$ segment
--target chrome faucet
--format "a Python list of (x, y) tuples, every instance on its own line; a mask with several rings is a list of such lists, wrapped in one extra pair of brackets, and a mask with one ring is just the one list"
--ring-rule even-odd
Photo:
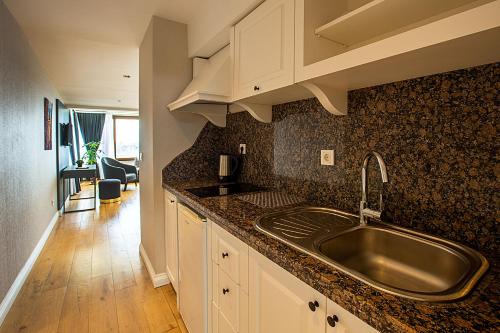
[(362, 199), (360, 203), (360, 221), (361, 225), (366, 225), (369, 218), (373, 218), (380, 219), (381, 213), (383, 209), (383, 191), (381, 191), (380, 196), (380, 202), (379, 207), (380, 211), (378, 211), (368, 208), (367, 195), (367, 172), (368, 164), (372, 156), (375, 156), (378, 162), (381, 173), (382, 181), (383, 183), (387, 183), (388, 181), (387, 171), (385, 163), (382, 157), (379, 153), (373, 151), (365, 155), (362, 168)]

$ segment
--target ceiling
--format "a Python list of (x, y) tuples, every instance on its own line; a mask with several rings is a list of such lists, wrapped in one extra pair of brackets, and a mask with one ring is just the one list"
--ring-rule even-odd
[[(188, 23), (192, 18), (201, 0), (88, 0), (84, 1), (68, 0), (4, 0), (4, 2), (22, 27), (41, 63), (58, 90), (65, 104), (72, 105), (138, 110), (138, 48), (150, 20), (153, 15), (179, 22)], [(126, 79), (124, 75), (131, 75)]]

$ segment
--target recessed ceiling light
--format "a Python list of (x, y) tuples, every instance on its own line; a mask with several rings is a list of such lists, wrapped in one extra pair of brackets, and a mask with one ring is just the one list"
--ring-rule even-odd
[(124, 74), (123, 77), (126, 78), (131, 78), (131, 76), (127, 74)]

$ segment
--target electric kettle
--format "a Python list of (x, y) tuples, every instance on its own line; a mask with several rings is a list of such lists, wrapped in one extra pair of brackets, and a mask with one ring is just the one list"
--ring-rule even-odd
[(220, 182), (224, 182), (233, 181), (238, 165), (238, 160), (236, 156), (228, 154), (220, 154), (219, 159), (219, 173), (218, 173)]

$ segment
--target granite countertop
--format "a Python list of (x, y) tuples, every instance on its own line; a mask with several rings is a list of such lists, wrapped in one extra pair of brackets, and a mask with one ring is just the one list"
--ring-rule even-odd
[(239, 199), (234, 195), (220, 197), (198, 198), (185, 190), (189, 188), (214, 185), (216, 181), (204, 180), (180, 182), (164, 182), (163, 187), (177, 196), (180, 200), (222, 227), (265, 256), (381, 332), (500, 332), (500, 271), (496, 264), (497, 261), (489, 257), (490, 268), (471, 294), (464, 299), (454, 303), (434, 303), (415, 301), (381, 292), (316, 259), (270, 237), (254, 229), (254, 222), (260, 215), (291, 207), (274, 208), (262, 208)]

